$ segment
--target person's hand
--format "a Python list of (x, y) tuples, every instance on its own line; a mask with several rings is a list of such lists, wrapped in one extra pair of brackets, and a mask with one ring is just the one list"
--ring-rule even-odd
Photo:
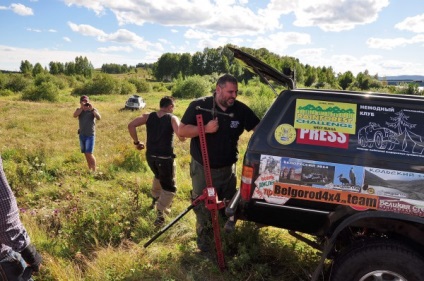
[(142, 143), (140, 142), (136, 145), (136, 149), (139, 150), (143, 150), (145, 147), (146, 146)]
[(219, 129), (218, 118), (214, 118), (216, 119), (211, 120), (206, 124), (205, 129), (205, 133), (214, 133)]
[(34, 272), (38, 272), (40, 268), (42, 262), (42, 258), (41, 256), (36, 250), (35, 246), (31, 244), (30, 244), (20, 253), (22, 257), (28, 265), (32, 268)]
[(87, 102), (87, 103), (84, 104), (84, 110), (88, 111), (92, 111), (93, 109), (93, 105), (92, 104)]

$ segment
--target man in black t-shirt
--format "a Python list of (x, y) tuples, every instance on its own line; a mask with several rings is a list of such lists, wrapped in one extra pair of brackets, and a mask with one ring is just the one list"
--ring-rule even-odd
[(179, 121), (178, 117), (172, 114), (175, 105), (172, 97), (165, 96), (160, 101), (160, 108), (157, 112), (147, 113), (135, 119), (128, 124), (128, 129), (131, 136), (137, 149), (140, 150), (144, 149), (144, 144), (138, 140), (136, 128), (142, 125), (146, 125), (147, 134), (146, 153), (146, 157), (148, 164), (154, 175), (151, 193), (153, 198), (152, 208), (156, 207), (157, 215), (154, 225), (159, 227), (164, 224), (164, 212), (168, 213), (176, 192), (175, 170), (176, 166), (174, 161), (175, 155), (173, 151), (173, 137), (175, 132), (180, 141), (184, 141), (185, 137), (180, 137), (178, 133)]
[[(203, 190), (206, 186), (196, 115), (200, 114), (202, 115), (206, 137), (207, 148), (211, 169), (212, 183), (217, 192), (219, 200), (227, 199), (231, 199), (236, 191), (236, 185), (235, 164), (238, 158), (238, 151), (237, 144), (240, 136), (245, 130), (249, 131), (254, 130), (260, 120), (248, 106), (241, 102), (236, 100), (238, 89), (238, 84), (236, 78), (229, 74), (225, 74), (219, 78), (216, 85), (216, 89), (213, 96), (200, 98), (190, 103), (190, 104), (183, 116), (179, 128), (179, 135), (191, 138), (190, 149), (191, 158), (190, 169), (190, 173), (192, 180), (193, 189), (192, 194), (193, 199), (202, 194)], [(206, 252), (210, 250), (212, 227), (210, 217), (210, 212), (205, 208), (204, 204), (199, 204), (194, 209), (196, 216), (197, 245), (200, 250)], [(226, 224), (234, 224), (233, 217)]]

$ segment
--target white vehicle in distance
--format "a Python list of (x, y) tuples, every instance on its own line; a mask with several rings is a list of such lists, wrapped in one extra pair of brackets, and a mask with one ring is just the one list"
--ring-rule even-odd
[(137, 95), (131, 95), (133, 96), (129, 97), (125, 104), (125, 109), (137, 110), (145, 108), (146, 104), (143, 98)]

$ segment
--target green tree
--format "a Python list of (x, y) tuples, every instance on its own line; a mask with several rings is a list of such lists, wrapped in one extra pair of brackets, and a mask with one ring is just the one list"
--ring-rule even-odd
[(204, 75), (205, 73), (205, 61), (204, 54), (200, 52), (196, 52), (192, 57), (192, 72), (190, 72), (194, 75)]
[(204, 74), (208, 75), (214, 73), (222, 73), (221, 67), (221, 57), (220, 53), (217, 49), (207, 48), (204, 50), (205, 70)]
[(179, 60), (179, 73), (180, 71), (183, 77), (184, 78), (185, 78), (192, 74), (191, 73), (192, 63), (192, 59), (191, 54), (187, 53), (183, 53), (185, 54), (182, 54)]
[(34, 77), (38, 75), (39, 74), (44, 73), (44, 70), (40, 63), (36, 63), (34, 66), (34, 67), (32, 71), (32, 76)]
[(337, 81), (339, 86), (344, 90), (345, 90), (350, 87), (350, 86), (354, 81), (355, 80), (354, 76), (351, 71), (346, 71), (345, 73), (341, 74), (338, 75)]
[(88, 60), (85, 56), (84, 58), (81, 56), (75, 58), (75, 74), (79, 74), (85, 76), (83, 77), (91, 78), (93, 73), (94, 68), (92, 64)]
[(53, 75), (64, 74), (65, 72), (65, 67), (63, 63), (59, 62), (53, 62), (53, 61), (49, 63), (49, 73)]
[(172, 79), (176, 77), (180, 69), (179, 68), (179, 55), (170, 53), (164, 53), (159, 59), (155, 66), (155, 69), (154, 74), (157, 80), (164, 81), (164, 80), (168, 81), (172, 81)]
[(315, 83), (317, 79), (317, 75), (316, 70), (312, 67), (308, 65), (306, 65), (305, 72), (305, 77), (304, 82), (305, 80), (305, 85), (306, 87), (310, 87)]
[(76, 67), (74, 62), (68, 62), (66, 63), (65, 64), (65, 74), (68, 75), (73, 75), (77, 74), (76, 71)]
[(21, 61), (20, 71), (24, 74), (32, 74), (33, 66), (28, 60), (24, 60), (26, 61)]

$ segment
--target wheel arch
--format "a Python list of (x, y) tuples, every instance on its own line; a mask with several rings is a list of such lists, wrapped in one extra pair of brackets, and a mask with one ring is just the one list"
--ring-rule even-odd
[(410, 230), (414, 230), (412, 234), (407, 234), (407, 237), (411, 239), (416, 244), (421, 246), (419, 247), (424, 247), (424, 242), (418, 240), (423, 237), (423, 228), (413, 227), (413, 225), (420, 225), (424, 227), (424, 218), (408, 215), (382, 211), (366, 211), (353, 214), (340, 222), (331, 233), (331, 235), (327, 240), (323, 249), (320, 261), (313, 274), (311, 281), (317, 281), (323, 270), (324, 263), (325, 261), (333, 250), (335, 245), (341, 234), (350, 227), (355, 226), (370, 226), (374, 228), (385, 226), (387, 227), (387, 221), (395, 222), (391, 230), (398, 235), (403, 236)]

